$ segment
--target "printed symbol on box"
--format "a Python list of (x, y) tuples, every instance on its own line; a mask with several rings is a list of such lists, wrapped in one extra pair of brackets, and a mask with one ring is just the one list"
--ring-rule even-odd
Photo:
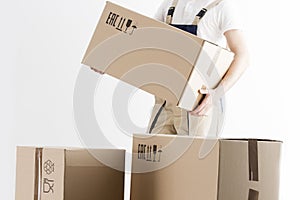
[[(126, 19), (125, 17), (121, 16), (118, 14), (111, 12), (110, 12), (106, 20), (106, 24), (110, 25), (110, 26), (114, 27), (118, 30), (122, 32), (127, 33), (130, 35), (132, 35), (135, 29), (137, 29), (137, 27), (136, 25), (132, 25), (133, 20), (131, 19)], [(124, 27), (126, 29), (123, 31)], [(132, 29), (131, 30), (131, 31), (128, 30)], [(125, 23), (125, 27), (124, 25)]]
[[(130, 35), (132, 35), (135, 29), (137, 29), (137, 26), (136, 25), (132, 25), (131, 27), (132, 21), (131, 19), (127, 19), (126, 27), (124, 31), (122, 32), (127, 33)], [(121, 17), (121, 19), (118, 24), (116, 28), (117, 30), (122, 31), (124, 26), (124, 22), (126, 21), (126, 18)], [(131, 28), (131, 32), (130, 30)]]
[(44, 178), (43, 181), (43, 192), (46, 193), (50, 193), (50, 192), (54, 193), (54, 180), (49, 180), (51, 179)]
[(144, 144), (140, 144), (139, 147), (140, 148), (139, 152), (138, 156), (139, 154), (139, 159), (141, 159), (145, 160), (146, 156), (145, 158), (146, 145)]
[(142, 144), (138, 144), (138, 159), (142, 159)]
[(158, 149), (158, 145), (153, 145), (153, 157), (152, 161), (155, 162), (160, 162), (162, 150), (161, 151), (162, 147), (161, 144)]
[(144, 143), (142, 150), (142, 159), (146, 160), (145, 159), (145, 157), (146, 153), (145, 155), (146, 149), (146, 145)]
[(119, 15), (115, 13), (111, 12), (110, 12), (106, 21), (106, 24), (110, 25), (114, 27), (115, 27), (117, 19), (118, 19)]
[(48, 160), (44, 162), (44, 171), (49, 175), (54, 172), (54, 163), (50, 160)]
[(151, 152), (152, 146), (151, 145), (147, 145), (147, 152), (146, 157), (146, 161), (152, 161), (151, 158)]
[(158, 151), (158, 161), (156, 162), (160, 162), (162, 150), (161, 149), (162, 147), (160, 145), (160, 149)]
[(123, 29), (124, 22), (126, 21), (126, 18), (121, 17), (121, 18), (116, 28), (117, 30), (122, 31)]
[(130, 35), (132, 35), (135, 29), (137, 29), (137, 27), (138, 26), (135, 25), (131, 26), (132, 30), (129, 34)]
[(131, 19), (127, 19), (126, 27), (124, 33), (127, 33), (128, 28), (131, 26), (132, 20)]
[(158, 145), (152, 145), (138, 144), (138, 159), (141, 159), (146, 161), (155, 162), (160, 162), (161, 154), (162, 152), (162, 148), (161, 144), (158, 150), (157, 146), (158, 148)]
[(157, 149), (157, 145), (153, 145), (153, 162), (156, 162)]
[(138, 159), (142, 159), (145, 160), (146, 159), (145, 155), (147, 154), (145, 154), (146, 150), (146, 145), (144, 144), (139, 144), (138, 147)]

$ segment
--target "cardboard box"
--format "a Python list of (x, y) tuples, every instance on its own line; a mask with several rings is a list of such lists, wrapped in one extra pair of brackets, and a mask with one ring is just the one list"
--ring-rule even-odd
[(131, 187), (131, 199), (134, 200), (183, 200), (181, 199), (196, 200), (202, 199), (209, 200), (278, 200), (279, 182), (279, 168), (281, 145), (280, 141), (250, 139), (206, 139), (181, 136), (159, 135), (144, 137), (136, 134), (133, 141), (133, 151), (132, 170)]
[(178, 106), (187, 110), (192, 110), (199, 101), (202, 96), (198, 89), (215, 88), (228, 69), (233, 57), (233, 53), (227, 50), (184, 31), (148, 17), (142, 15), (112, 3), (107, 2), (90, 43), (82, 60), (82, 64), (95, 68), (139, 88), (164, 99)]
[(16, 191), (15, 200), (22, 200), (96, 200), (103, 199), (110, 200), (123, 199), (124, 185), (124, 172), (125, 150), (95, 149), (91, 149), (87, 150), (83, 149), (42, 148), (28, 147), (17, 147), (16, 187)]

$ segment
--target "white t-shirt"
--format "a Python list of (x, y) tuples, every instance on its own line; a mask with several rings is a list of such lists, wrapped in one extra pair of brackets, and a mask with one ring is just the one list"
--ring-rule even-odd
[[(236, 29), (242, 29), (242, 24), (240, 21), (240, 16), (232, 3), (228, 0), (222, 0), (219, 4), (207, 11), (203, 18), (199, 21), (198, 27), (197, 36), (201, 38), (219, 45), (219, 46), (226, 47), (226, 39), (224, 33), (229, 30)], [(194, 21), (195, 17), (201, 9), (208, 5), (215, 0), (179, 0), (174, 13), (172, 23), (175, 24), (190, 24)], [(172, 4), (173, 0), (164, 0), (157, 11), (154, 17), (157, 20), (165, 22), (167, 14), (169, 8)]]

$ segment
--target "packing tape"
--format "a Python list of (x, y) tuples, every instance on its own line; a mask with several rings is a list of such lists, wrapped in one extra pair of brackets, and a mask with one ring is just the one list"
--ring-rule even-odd
[(42, 178), (41, 180), (42, 174), (42, 148), (36, 148), (35, 151), (35, 174), (34, 191), (34, 200), (40, 200), (41, 198), (41, 186)]
[(255, 190), (251, 189), (249, 189), (248, 200), (258, 200), (259, 198), (259, 192)]
[(253, 139), (249, 139), (248, 142), (248, 156), (249, 162), (248, 160), (249, 166), (249, 180), (252, 181), (259, 181), (258, 163), (258, 151), (257, 140)]

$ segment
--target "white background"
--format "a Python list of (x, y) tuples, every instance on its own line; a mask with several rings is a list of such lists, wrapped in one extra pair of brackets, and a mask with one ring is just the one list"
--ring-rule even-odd
[[(14, 199), (15, 170), (15, 145), (60, 146), (84, 146), (77, 133), (73, 116), (73, 92), (76, 78), (81, 67), (80, 63), (99, 18), (105, 2), (98, 0), (83, 1), (59, 0), (46, 1), (42, 0), (29, 0), (25, 1), (17, 0), (7, 1), (1, 0), (0, 13), (1, 30), (0, 45), (1, 64), (0, 81), (1, 96), (0, 101), (0, 154), (1, 158), (0, 171), (0, 199), (6, 200)], [(298, 195), (297, 184), (291, 184), (295, 180), (299, 180), (299, 161), (298, 148), (299, 131), (297, 118), (299, 109), (296, 85), (299, 85), (299, 74), (296, 69), (300, 66), (293, 61), (297, 57), (291, 48), (296, 38), (297, 32), (288, 26), (292, 19), (297, 20), (292, 11), (293, 6), (288, 6), (288, 11), (284, 13), (284, 8), (281, 2), (277, 0), (231, 0), (236, 3), (243, 15), (245, 26), (245, 32), (248, 41), (252, 59), (251, 66), (236, 86), (229, 91), (226, 97), (227, 103), (226, 122), (222, 137), (253, 137), (275, 139), (279, 139), (284, 141), (282, 157), (280, 200), (293, 199)], [(133, 96), (129, 109), (130, 115), (135, 123), (143, 127), (147, 126), (154, 97), (139, 92)], [(98, 86), (98, 91), (95, 95), (96, 102), (95, 109), (98, 121), (102, 118), (110, 119), (112, 113), (102, 111), (110, 105), (111, 87), (117, 83), (105, 75)], [(114, 0), (114, 2), (146, 15), (152, 17), (161, 0)], [(120, 148), (128, 148), (130, 144), (129, 140), (124, 140), (115, 141)], [(104, 130), (117, 133), (116, 125), (111, 121)], [(102, 76), (92, 72), (92, 76)]]

